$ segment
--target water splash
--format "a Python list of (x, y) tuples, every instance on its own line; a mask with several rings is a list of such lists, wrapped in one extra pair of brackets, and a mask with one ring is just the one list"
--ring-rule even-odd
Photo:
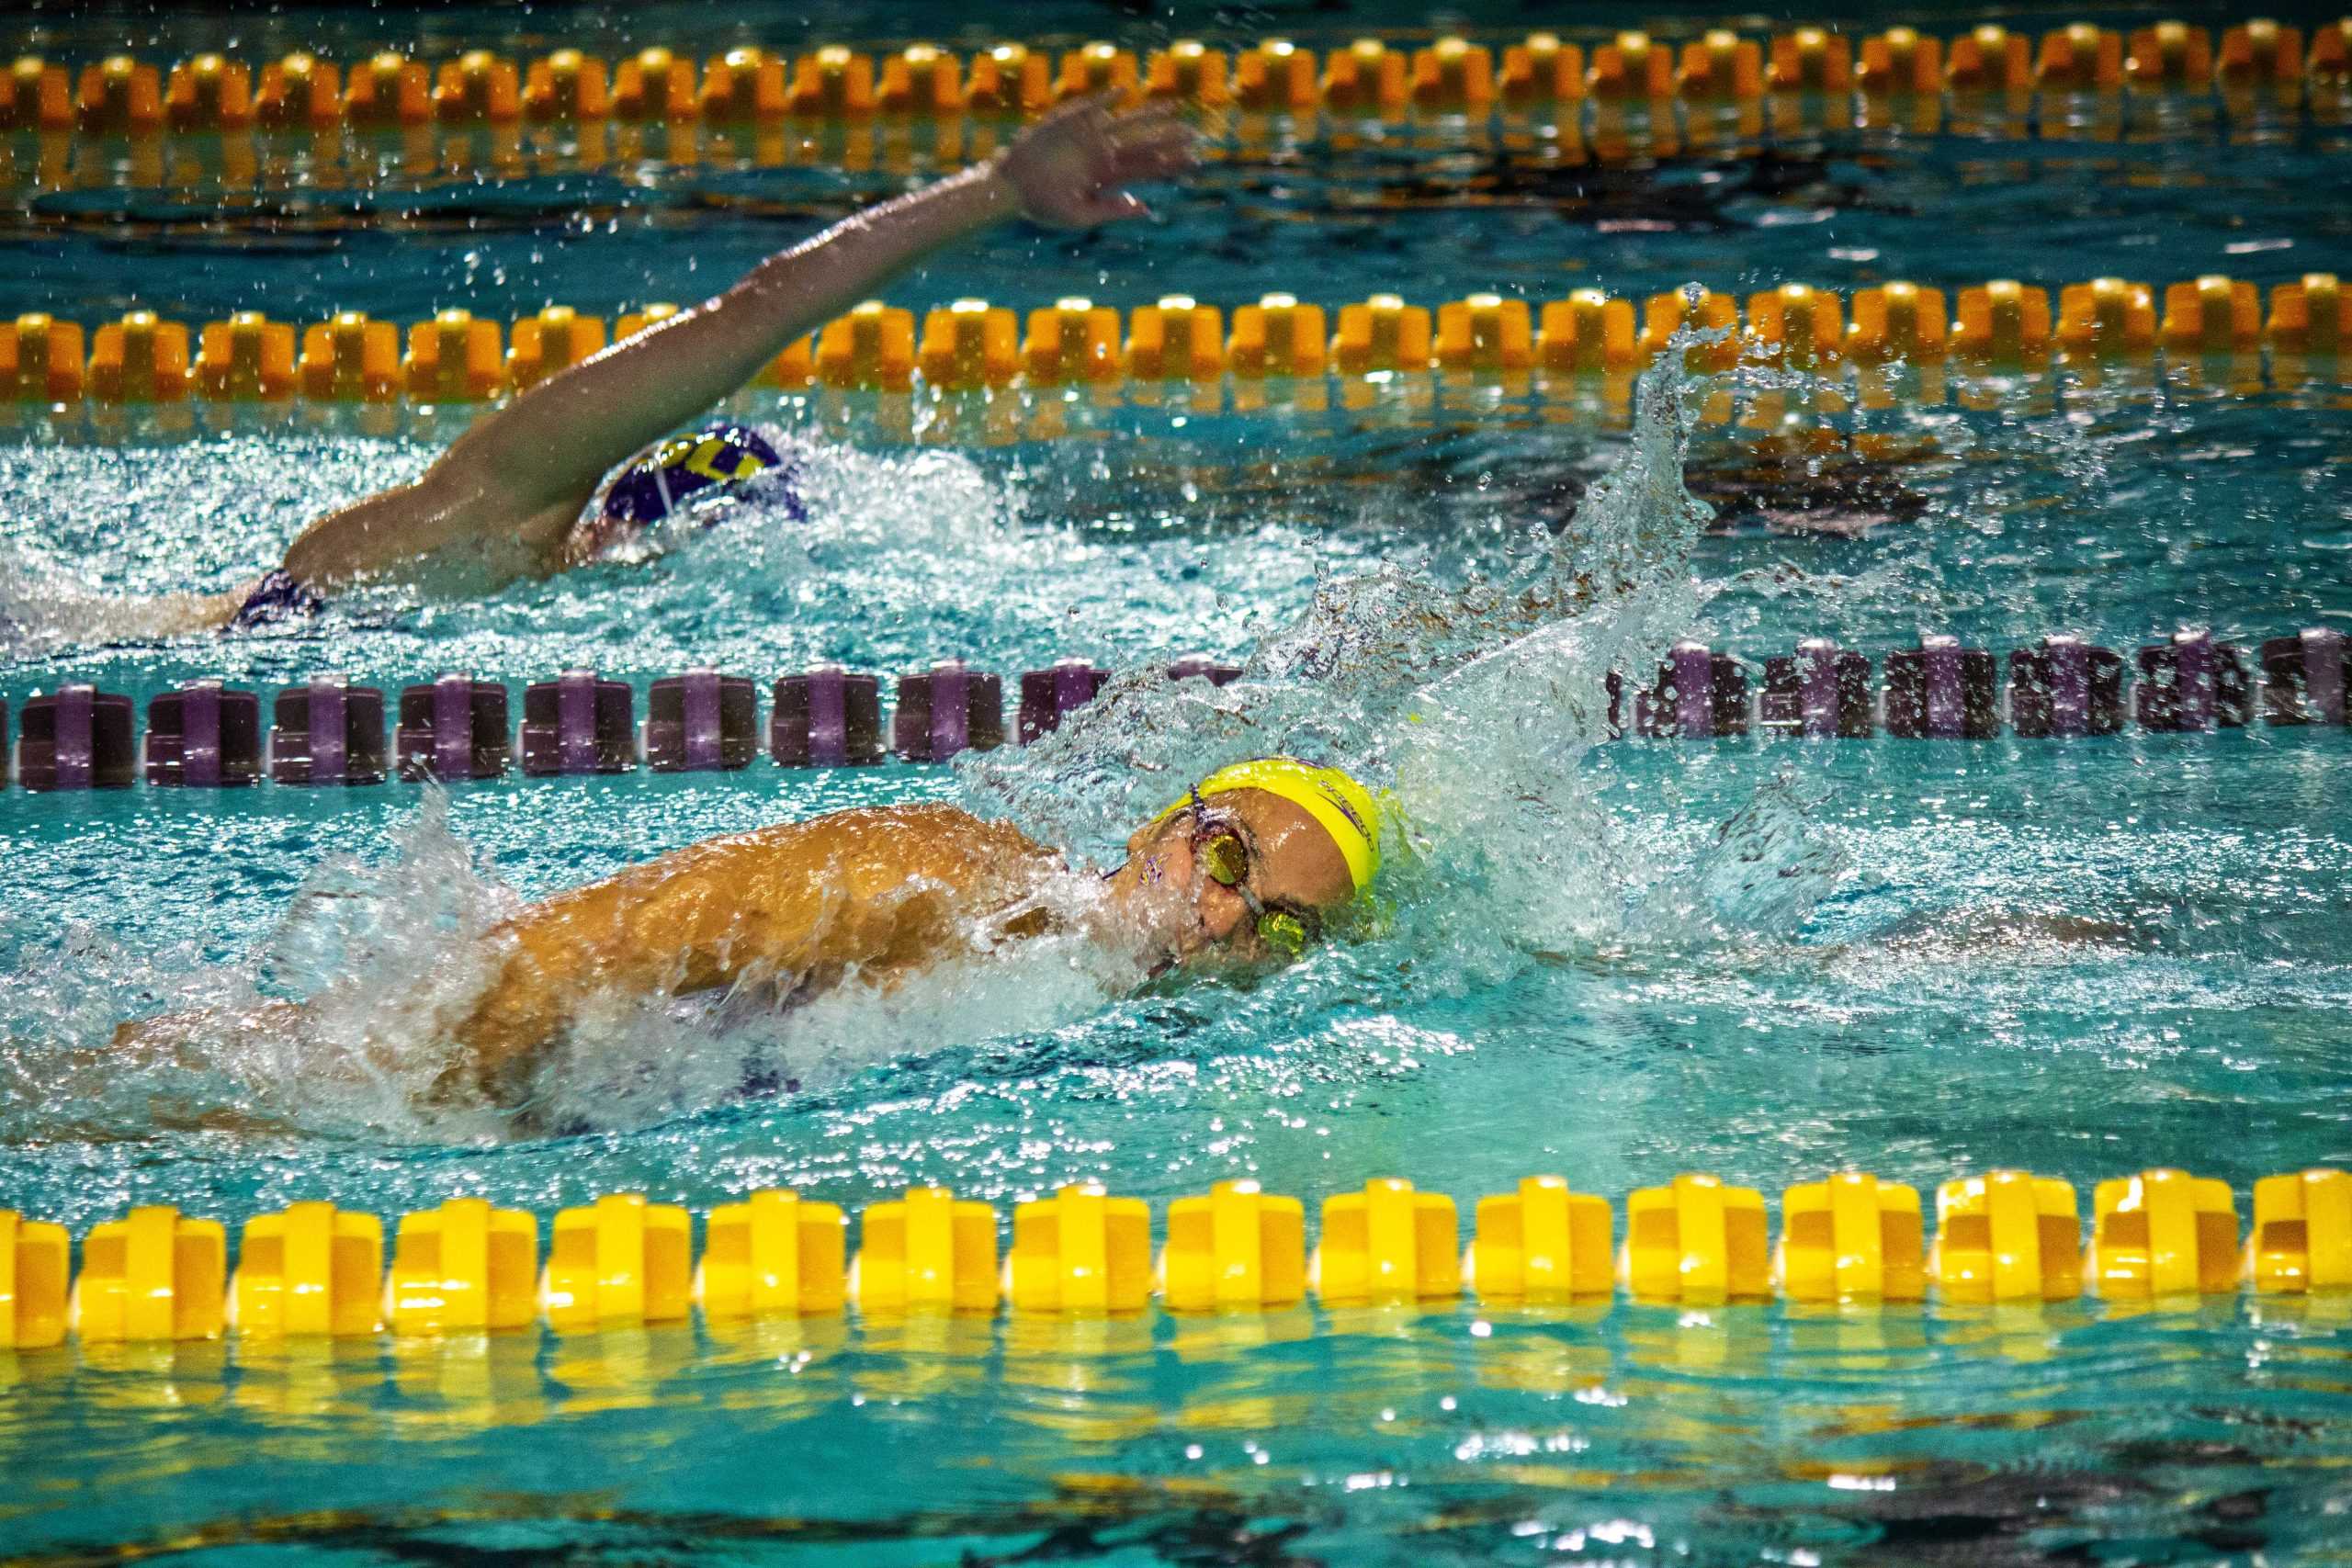
[(1036, 746), (962, 760), (958, 775), (976, 809), (1007, 815), (1046, 841), (1086, 845), (1107, 857), (1127, 832), (1209, 770), (1250, 756), (1288, 752), (1344, 765), (1393, 799), (1391, 891), (1407, 913), (1400, 928), (1465, 983), (1490, 977), (1522, 952), (1665, 934), (1782, 933), (1792, 929), (1840, 873), (1835, 853), (1809, 840), (1803, 791), (1784, 779), (1704, 842), (1681, 852), (1637, 831), (1599, 800), (1596, 745), (1611, 734), (1604, 680), (1611, 671), (1646, 671), (1697, 623), (1710, 590), (1691, 570), (1691, 550), (1713, 514), (1681, 482), (1695, 409), (1721, 382), (1694, 382), (1670, 350), (1639, 381), (1631, 446), (1556, 534), (1532, 522), (1501, 568), (1456, 586), (1408, 558), (1365, 575), (1320, 581), (1306, 614), (1258, 643), (1238, 682), (1219, 690), (1144, 671), (1125, 675)]
[[(435, 1086), (452, 1063), (447, 1026), (488, 980), (490, 955), (481, 937), (522, 905), (518, 896), (479, 870), (468, 847), (448, 829), (446, 794), (427, 785), (423, 807), (375, 863), (340, 855), (322, 863), (295, 895), (280, 925), (245, 963), (207, 965), (183, 949), (142, 958), (93, 931), (70, 932), (62, 942), (17, 944), (7, 1008), (0, 1021), (0, 1136), (17, 1142), (67, 1134), (103, 1138), (200, 1127), (470, 1140), (497, 1134), (503, 1122), (486, 1108), (436, 1098)], [(117, 1034), (125, 1015), (154, 1015), (148, 1024)]]

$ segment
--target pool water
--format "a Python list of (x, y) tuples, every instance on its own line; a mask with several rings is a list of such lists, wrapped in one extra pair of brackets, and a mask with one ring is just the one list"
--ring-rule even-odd
[[(1707, 407), (1821, 390), (1755, 369), (1607, 407), (1537, 384), (1392, 381), (1354, 400), (1071, 405), (1062, 439), (967, 440), (985, 414), (822, 396), (741, 406), (820, 442), (804, 528), (752, 505), (651, 559), (492, 592), (384, 590), (288, 634), (152, 642), (108, 622), (107, 597), (236, 583), (318, 512), (418, 472), (455, 426), (251, 417), (184, 434), (24, 425), (0, 456), (0, 606), (11, 698), (74, 679), (146, 697), (203, 674), (265, 690), (328, 669), (390, 688), (459, 668), (515, 686), (584, 664), (637, 684), (702, 663), (766, 681), (820, 659), (893, 672), (950, 652), (1006, 673), (1082, 653), (1131, 677), (1044, 744), (936, 767), (508, 781), (438, 788), (0, 795), (0, 1203), (75, 1231), (148, 1201), (237, 1223), (304, 1198), (390, 1216), (469, 1192), (541, 1213), (623, 1190), (701, 1210), (765, 1186), (855, 1208), (925, 1181), (1010, 1208), (1080, 1179), (1161, 1205), (1237, 1175), (1309, 1201), (1393, 1173), (1470, 1206), (1540, 1170), (1608, 1196), (1707, 1170), (1766, 1193), (1848, 1167), (1917, 1185), (2014, 1166), (2076, 1184), (2173, 1164), (2232, 1183), (2350, 1158), (2345, 1019), (2352, 998), (2351, 741), (2341, 729), (2269, 728), (2063, 741), (1609, 741), (1600, 683), (1690, 633), (1756, 660), (1815, 634), (1877, 654), (1941, 630), (1999, 651), (2064, 629), (2127, 651), (2191, 623), (2243, 643), (2352, 620), (2352, 402), (2340, 384), (2172, 363), (1987, 381), (1975, 406), (1915, 396), (1821, 423), (1902, 439), (1905, 457), (1768, 460)], [(0, 1547), (29, 1560), (1152, 1562), (2328, 1561), (2352, 1503), (2352, 1315), (2339, 1302), (2221, 1297), (2187, 1306), (1814, 1311), (1797, 1307), (1323, 1310), (1215, 1320), (784, 1321), (452, 1340), (0, 1351)], [(2301, 276), (2352, 251), (2344, 132), (2309, 117), (2264, 132), (2191, 112), (2115, 143), (1847, 132), (1761, 152), (1582, 171), (1467, 132), (1233, 153), (1140, 225), (1085, 237), (1003, 230), (899, 281), (892, 299), (1324, 299), (1773, 286)], [(1123, 991), (1063, 948), (792, 1011), (614, 1008), (543, 1084), (560, 1137), (422, 1099), (447, 1050), (424, 1021), (471, 981), (469, 934), (532, 898), (707, 836), (855, 804), (940, 798), (1005, 815), (1094, 864), (1204, 765), (1283, 745), (1346, 760), (1393, 789), (1410, 823), (1380, 928), (1266, 979)], [(149, 209), (135, 189), (23, 200), (11, 306), (96, 321), (141, 301), (199, 321), (254, 304), (283, 319), (695, 299), (902, 175), (647, 164), (621, 175), (536, 176), (230, 220)], [(261, 994), (320, 998), (326, 1024), (300, 1049), (224, 1028), (168, 1064), (105, 1058), (118, 1020)], [(1194, 648), (1248, 665), (1222, 694), (1159, 682), (1149, 667)], [(783, 1068), (797, 1092), (743, 1099), (748, 1061)]]

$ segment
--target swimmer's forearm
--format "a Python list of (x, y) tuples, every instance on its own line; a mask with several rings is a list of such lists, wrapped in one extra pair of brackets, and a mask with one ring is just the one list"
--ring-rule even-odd
[(1018, 214), (1021, 200), (993, 158), (915, 192), (855, 214), (800, 245), (769, 257), (708, 309), (747, 323), (764, 341), (748, 353), (748, 372), (731, 383), (739, 386), (786, 344), (851, 307), (908, 265), (934, 251)]
[(75, 1065), (150, 1067), (165, 1066), (198, 1071), (207, 1064), (202, 1039), (233, 1031), (245, 1035), (257, 1032), (283, 1037), (291, 1035), (306, 1016), (301, 1004), (281, 999), (263, 999), (241, 1010), (203, 1006), (180, 1010), (119, 1023), (105, 1051), (91, 1054)]

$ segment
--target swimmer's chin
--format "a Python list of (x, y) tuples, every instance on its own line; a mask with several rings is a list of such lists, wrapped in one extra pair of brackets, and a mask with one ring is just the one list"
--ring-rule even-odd
[(1169, 1000), (1197, 990), (1205, 985), (1230, 985), (1232, 988), (1247, 988), (1248, 977), (1229, 976), (1223, 972), (1170, 961), (1147, 975), (1128, 994), (1131, 999)]
[(1205, 947), (1181, 953), (1167, 953), (1148, 968), (1130, 995), (1162, 998), (1202, 985), (1212, 985), (1245, 993), (1296, 965), (1296, 959), (1245, 955), (1216, 947)]
[(1099, 945), (1115, 951), (1121, 965), (1132, 964), (1132, 983), (1116, 987), (1131, 995), (1164, 996), (1204, 981), (1229, 983), (1252, 979), (1282, 965), (1271, 964), (1204, 940), (1197, 931), (1171, 919), (1175, 930), (1108, 931), (1098, 929), (1091, 933)]

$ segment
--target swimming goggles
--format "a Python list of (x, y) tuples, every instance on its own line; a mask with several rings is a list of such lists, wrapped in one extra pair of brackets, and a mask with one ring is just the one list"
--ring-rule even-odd
[(1321, 937), (1321, 919), (1315, 911), (1282, 901), (1263, 901), (1249, 885), (1257, 854), (1251, 837), (1238, 817), (1206, 807), (1195, 788), (1188, 811), (1194, 821), (1190, 841), (1194, 862), (1219, 886), (1239, 896), (1250, 916), (1257, 939), (1272, 950), (1295, 959)]

